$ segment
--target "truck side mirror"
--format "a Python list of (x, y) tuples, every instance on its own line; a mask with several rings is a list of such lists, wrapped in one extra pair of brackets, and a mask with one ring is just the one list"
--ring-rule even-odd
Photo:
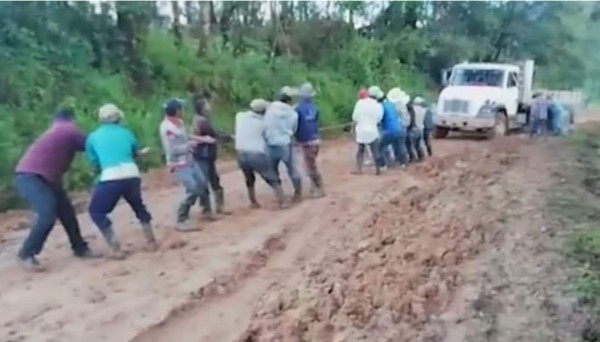
[(451, 69), (446, 69), (442, 70), (442, 77), (441, 82), (443, 86), (447, 86), (449, 82), (449, 80), (451, 73)]

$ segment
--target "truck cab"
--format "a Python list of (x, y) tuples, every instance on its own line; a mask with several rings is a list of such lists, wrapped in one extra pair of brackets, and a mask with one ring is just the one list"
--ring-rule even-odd
[(522, 65), (512, 64), (480, 63), (463, 63), (456, 65), (450, 70), (444, 73), (443, 81), (445, 87), (440, 94), (437, 105), (437, 114), (434, 119), (435, 130), (433, 135), (437, 138), (445, 138), (450, 131), (482, 132), (489, 138), (499, 135), (504, 135), (511, 129), (523, 126), (527, 120), (528, 104), (530, 103), (533, 72), (533, 61), (525, 61)]

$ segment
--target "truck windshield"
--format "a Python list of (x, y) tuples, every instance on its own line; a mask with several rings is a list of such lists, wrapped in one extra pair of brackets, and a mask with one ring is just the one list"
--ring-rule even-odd
[(463, 86), (470, 85), (479, 86), (502, 87), (504, 71), (503, 70), (485, 69), (468, 69), (461, 68), (453, 70), (450, 80), (449, 85), (454, 86)]

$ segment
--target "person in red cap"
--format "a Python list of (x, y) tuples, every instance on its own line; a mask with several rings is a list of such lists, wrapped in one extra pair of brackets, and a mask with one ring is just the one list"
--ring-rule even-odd
[(368, 90), (364, 88), (361, 88), (358, 93), (358, 98), (360, 99), (364, 99), (368, 97), (369, 96), (368, 94)]
[[(364, 164), (368, 166), (372, 164), (372, 159), (374, 158), (370, 155), (369, 150), (370, 149), (365, 149), (364, 156), (365, 159)], [(365, 88), (361, 88), (358, 93), (358, 98), (359, 100), (368, 98), (369, 97), (368, 90)]]

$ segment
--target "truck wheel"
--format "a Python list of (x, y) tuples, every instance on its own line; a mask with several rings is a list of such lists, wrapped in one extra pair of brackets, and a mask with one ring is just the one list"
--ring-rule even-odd
[(433, 132), (433, 137), (436, 139), (443, 139), (447, 137), (449, 133), (449, 129), (445, 127), (443, 127), (435, 126)]
[(486, 137), (491, 140), (497, 136), (503, 136), (507, 135), (508, 131), (508, 122), (506, 114), (503, 112), (499, 112), (496, 114), (496, 118), (494, 127), (490, 129), (486, 132)]

